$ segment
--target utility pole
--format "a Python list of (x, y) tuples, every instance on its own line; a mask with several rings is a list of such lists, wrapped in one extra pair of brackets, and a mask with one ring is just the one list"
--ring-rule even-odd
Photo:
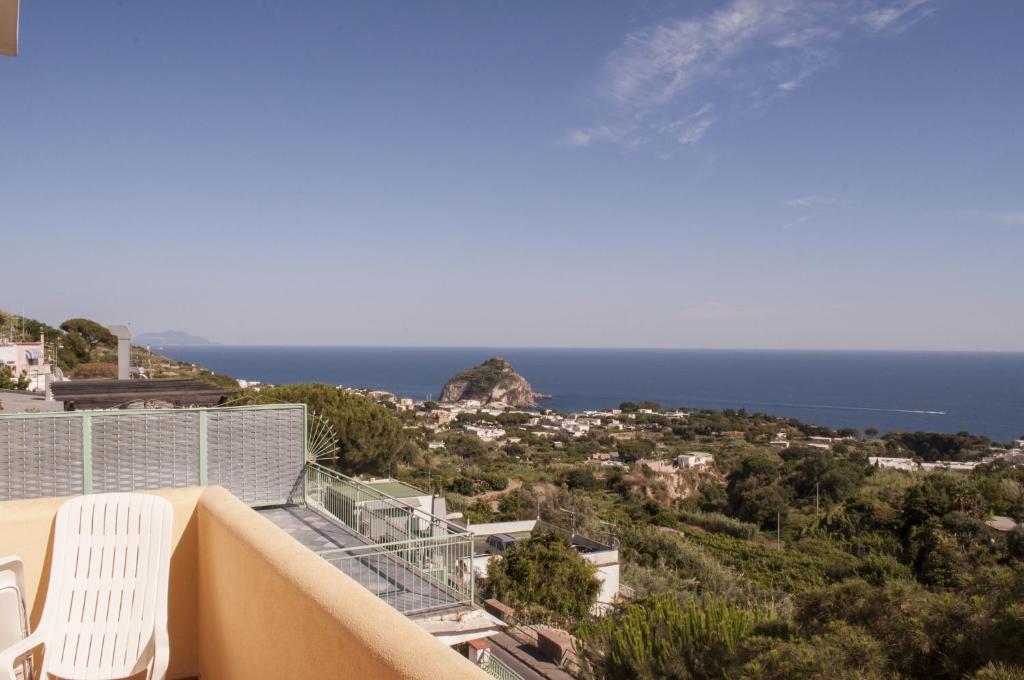
[(777, 511), (777, 550), (781, 550), (781, 511)]
[(819, 483), (816, 483), (816, 487), (815, 506), (816, 520), (819, 515)]

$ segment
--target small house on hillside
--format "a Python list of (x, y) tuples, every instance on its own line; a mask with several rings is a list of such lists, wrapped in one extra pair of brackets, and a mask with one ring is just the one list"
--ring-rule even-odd
[(709, 466), (713, 463), (714, 459), (712, 454), (704, 452), (691, 452), (693, 453), (679, 455), (676, 459), (676, 466), (681, 469), (688, 468), (701, 468)]

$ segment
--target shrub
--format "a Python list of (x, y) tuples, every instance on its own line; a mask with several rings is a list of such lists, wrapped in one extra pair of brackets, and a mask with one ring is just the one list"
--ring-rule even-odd
[(116, 379), (118, 374), (117, 364), (105, 362), (91, 362), (77, 365), (71, 372), (71, 377), (78, 379)]
[(692, 599), (685, 603), (672, 596), (659, 596), (625, 606), (618, 614), (585, 624), (578, 631), (581, 642), (581, 651), (597, 677), (613, 680), (643, 678), (706, 678), (723, 677), (742, 641), (750, 635), (762, 618), (758, 612), (715, 598), (704, 600)]
[(483, 589), (486, 596), (496, 598), (518, 610), (522, 614), (528, 612), (535, 617), (562, 624), (587, 618), (602, 585), (595, 575), (596, 567), (576, 553), (563, 538), (552, 533), (540, 533), (530, 539), (516, 542), (498, 560), (492, 561)]
[(685, 511), (680, 513), (681, 521), (715, 533), (720, 533), (742, 539), (754, 539), (758, 533), (757, 525), (741, 521), (716, 512), (689, 512)]

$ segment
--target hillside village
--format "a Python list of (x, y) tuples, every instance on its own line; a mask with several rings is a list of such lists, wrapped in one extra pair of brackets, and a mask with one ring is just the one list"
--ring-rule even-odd
[[(671, 677), (654, 639), (648, 639), (640, 655), (613, 664), (623, 646), (631, 645), (638, 619), (647, 633), (683, 617), (742, 622), (743, 637), (725, 657), (704, 657), (709, 649), (690, 649), (721, 676), (788, 678), (799, 665), (804, 677), (819, 677), (837, 657), (849, 666), (859, 657), (844, 645), (851, 634), (867, 650), (872, 677), (958, 677), (983, 667), (973, 649), (987, 644), (989, 659), (1012, 659), (1016, 595), (1024, 554), (1024, 437), (1002, 444), (977, 435), (834, 429), (762, 413), (669, 407), (653, 402), (623, 403), (615, 408), (569, 413), (501, 401), (502, 392), (533, 400), (534, 393), (524, 381), (511, 390), (484, 388), (482, 399), (418, 400), (371, 388), (314, 384), (277, 386), (230, 378), (132, 346), (129, 367), (117, 364), (117, 338), (101, 325), (79, 318), (54, 327), (37, 326), (38, 341), (11, 337), (5, 346), (15, 348), (7, 374), (26, 373), (0, 400), (41, 393), (39, 388), (97, 384), (158, 387), (168, 378), (198, 378), (218, 385), (216, 405), (306, 404), (310, 429), (330, 436), (306, 443), (309, 469), (379, 500), (355, 503), (370, 513), (381, 503), (410, 516), (413, 528), (427, 522), (473, 544), (450, 576), (479, 596), (456, 617), (406, 614), (459, 649), (495, 677), (560, 680), (576, 677)], [(821, 624), (814, 618), (821, 599), (844, 598), (847, 588), (888, 611), (890, 599), (913, 599), (915, 607), (886, 624), (884, 635), (904, 640), (891, 650), (843, 604)], [(942, 660), (910, 641), (923, 616), (934, 620), (931, 646), (963, 617), (983, 620)], [(371, 544), (390, 544), (395, 526), (386, 513), (360, 530)], [(989, 595), (951, 611), (946, 596), (968, 593), (982, 587)], [(202, 404), (110, 400), (120, 410)], [(285, 531), (295, 531), (294, 516), (266, 511)], [(130, 380), (109, 379), (125, 371)]]
[[(783, 450), (793, 447), (850, 454), (864, 454), (869, 465), (902, 470), (936, 470), (969, 471), (980, 465), (1002, 460), (1012, 465), (1024, 465), (1024, 438), (1003, 444), (977, 437), (952, 460), (922, 458), (914, 446), (901, 444), (898, 437), (879, 437), (877, 432), (836, 431), (783, 417), (734, 411), (667, 409), (656, 403), (623, 404), (618, 408), (564, 414), (543, 408), (526, 410), (500, 402), (484, 404), (473, 398), (450, 403), (411, 399), (380, 390), (339, 386), (342, 391), (367, 397), (394, 411), (402, 420), (405, 428), (433, 451), (445, 450), (447, 438), (471, 435), (483, 443), (515, 453), (528, 448), (552, 460), (584, 458), (601, 468), (649, 467), (654, 470), (682, 470), (712, 467), (715, 450), (727, 454), (763, 446)], [(708, 451), (695, 450), (695, 442)]]

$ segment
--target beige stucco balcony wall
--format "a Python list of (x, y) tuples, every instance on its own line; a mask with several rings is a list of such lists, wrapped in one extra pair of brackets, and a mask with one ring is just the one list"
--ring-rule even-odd
[[(480, 680), (489, 676), (391, 608), (220, 487), (154, 491), (172, 503), (175, 513), (169, 592), (169, 633), (171, 648), (169, 678), (201, 677), (208, 680), (318, 678), (433, 680), (437, 678)], [(0, 503), (0, 555), (17, 554), (25, 561), (29, 608), (35, 625), (43, 609), (56, 512), (65, 499), (48, 498)]]

